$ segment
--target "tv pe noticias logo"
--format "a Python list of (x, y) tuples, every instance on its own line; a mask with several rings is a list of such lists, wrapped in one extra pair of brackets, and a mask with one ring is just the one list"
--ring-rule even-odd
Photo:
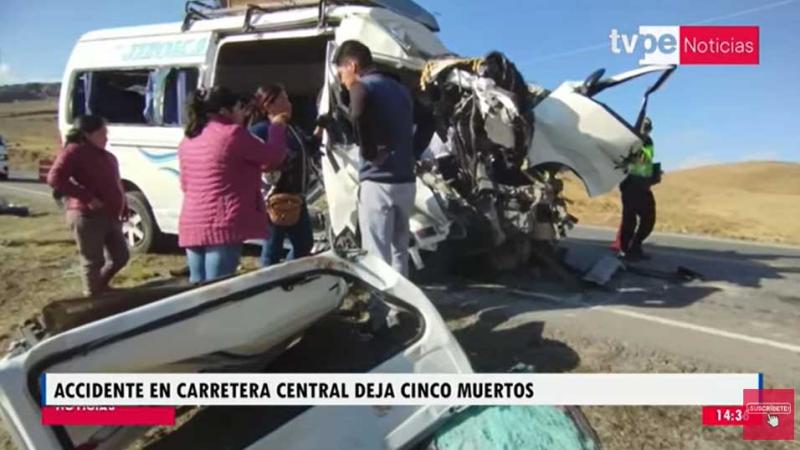
[(644, 56), (638, 62), (642, 65), (658, 64), (707, 65), (759, 65), (759, 27), (755, 26), (640, 26), (638, 33), (632, 34), (621, 33), (616, 29), (612, 29), (609, 36), (611, 52), (615, 54), (640, 54)]

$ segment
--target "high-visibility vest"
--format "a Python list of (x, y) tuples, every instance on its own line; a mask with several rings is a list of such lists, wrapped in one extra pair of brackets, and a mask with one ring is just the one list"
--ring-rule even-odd
[(628, 168), (629, 175), (646, 178), (651, 178), (653, 175), (654, 147), (652, 141), (648, 140), (643, 147), (642, 147), (637, 161), (631, 163)]

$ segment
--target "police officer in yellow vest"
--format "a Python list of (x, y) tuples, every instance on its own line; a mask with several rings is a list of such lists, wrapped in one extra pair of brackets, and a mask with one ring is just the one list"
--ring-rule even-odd
[(660, 167), (654, 167), (654, 147), (650, 134), (652, 130), (652, 121), (646, 117), (642, 126), (642, 137), (644, 144), (640, 151), (629, 165), (627, 178), (621, 183), (620, 188), (622, 199), (622, 223), (620, 233), (621, 254), (625, 259), (632, 260), (646, 259), (647, 257), (642, 250), (642, 243), (651, 233), (654, 227), (656, 218), (656, 205), (651, 186), (657, 182), (660, 176)]

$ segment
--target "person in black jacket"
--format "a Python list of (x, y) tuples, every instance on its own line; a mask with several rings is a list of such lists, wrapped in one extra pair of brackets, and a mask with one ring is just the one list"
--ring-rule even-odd
[[(319, 156), (320, 138), (321, 130), (317, 129), (314, 136), (309, 136), (300, 128), (291, 124), (286, 128), (289, 153), (280, 171), (279, 178), (270, 188), (268, 196), (279, 194), (295, 194), (303, 198), (298, 221), (292, 225), (286, 226), (271, 224), (271, 233), (262, 248), (261, 262), (264, 267), (278, 263), (284, 258), (284, 242), (288, 237), (292, 248), (285, 259), (291, 260), (310, 255), (313, 245), (313, 230), (305, 198), (309, 183), (311, 168), (311, 159)], [(259, 88), (255, 96), (256, 120), (250, 127), (251, 133), (264, 140), (268, 138), (269, 123), (261, 112), (271, 105), (280, 103), (291, 104), (285, 89), (277, 84)]]

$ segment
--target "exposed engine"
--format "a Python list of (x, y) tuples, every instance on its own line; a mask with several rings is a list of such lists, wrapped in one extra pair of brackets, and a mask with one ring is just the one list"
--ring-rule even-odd
[(421, 77), (421, 88), (433, 111), (436, 128), (427, 161), (421, 165), (420, 175), (424, 181), (447, 200), (446, 210), (471, 238), (470, 252), (483, 253), (510, 240), (528, 242), (532, 239), (550, 240), (570, 226), (572, 218), (567, 214), (564, 201), (559, 198), (563, 185), (547, 167), (529, 167), (527, 155), (535, 132), (533, 107), (548, 94), (543, 89), (527, 85), (516, 67), (501, 53), (493, 52), (481, 59), (457, 59), (435, 60), (428, 63)]

